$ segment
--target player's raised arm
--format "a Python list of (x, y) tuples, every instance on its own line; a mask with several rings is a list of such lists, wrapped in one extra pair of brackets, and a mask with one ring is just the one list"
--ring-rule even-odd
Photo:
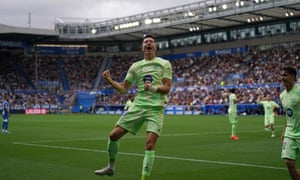
[(126, 80), (122, 82), (118, 82), (112, 79), (110, 73), (110, 71), (108, 70), (104, 70), (102, 74), (104, 79), (110, 84), (119, 92), (123, 94), (127, 92), (129, 87), (130, 87), (130, 83), (127, 81)]
[(258, 95), (257, 102), (259, 105), (261, 103), (262, 99), (261, 95)]

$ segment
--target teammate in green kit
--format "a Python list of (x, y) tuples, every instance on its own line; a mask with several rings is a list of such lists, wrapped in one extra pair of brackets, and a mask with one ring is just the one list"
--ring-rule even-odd
[(142, 50), (144, 54), (144, 59), (138, 61), (131, 65), (123, 82), (119, 82), (115, 81), (111, 78), (109, 70), (104, 70), (103, 75), (104, 79), (114, 87), (118, 91), (125, 94), (134, 82), (138, 88), (138, 92), (135, 97), (134, 106), (129, 111), (122, 115), (109, 135), (108, 144), (108, 154), (109, 158), (108, 165), (101, 169), (95, 171), (95, 175), (104, 175), (113, 176), (115, 169), (115, 161), (119, 148), (119, 139), (129, 132), (135, 135), (145, 122), (146, 124), (146, 139), (144, 161), (143, 159), (142, 175), (141, 179), (146, 180), (150, 175), (155, 157), (155, 146), (161, 132), (163, 126), (164, 112), (164, 108), (167, 103), (167, 96), (171, 88), (172, 76), (172, 68), (170, 62), (156, 56), (156, 51), (157, 49), (154, 37), (150, 35), (145, 35), (142, 44)]
[(296, 69), (290, 66), (286, 66), (281, 71), (281, 80), (285, 88), (285, 89), (280, 95), (280, 99), (285, 112), (286, 112), (286, 120), (284, 129), (281, 137), (283, 141), (281, 156), (284, 159), (290, 175), (293, 180), (300, 180), (300, 175), (298, 171), (297, 172), (296, 160), (299, 156), (300, 151), (300, 87), (295, 84), (297, 73)]
[(238, 124), (237, 115), (237, 104), (238, 100), (235, 93), (235, 89), (230, 89), (229, 102), (228, 115), (231, 126), (231, 134), (230, 138), (233, 140), (239, 140), (239, 138), (236, 134), (237, 122)]
[(264, 109), (264, 122), (265, 130), (268, 131), (271, 129), (272, 133), (271, 138), (275, 137), (274, 118), (274, 110), (275, 108), (279, 108), (279, 105), (275, 102), (271, 100), (271, 95), (268, 94), (266, 97), (266, 100), (261, 100), (261, 98), (259, 95), (257, 102), (258, 100), (258, 103), (263, 105)]
[(124, 110), (127, 111), (131, 110), (134, 105), (134, 95), (130, 96), (126, 102), (125, 107), (124, 105)]

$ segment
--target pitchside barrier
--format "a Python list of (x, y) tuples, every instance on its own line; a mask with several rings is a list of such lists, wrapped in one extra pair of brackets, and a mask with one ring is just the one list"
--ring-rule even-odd
[[(228, 109), (228, 105), (222, 104), (210, 104), (208, 105), (188, 106), (167, 106), (165, 110), (165, 114), (172, 114), (177, 115), (175, 114), (192, 115), (197, 115), (204, 114), (208, 115), (213, 114), (227, 114)], [(257, 104), (238, 104), (237, 108), (238, 114), (242, 114), (246, 115), (253, 114), (261, 114), (263, 111), (262, 106)]]
[[(208, 105), (196, 105), (192, 106), (178, 105), (170, 105), (165, 108), (165, 114), (176, 115), (218, 115), (227, 114), (228, 109), (228, 105), (224, 104), (210, 104)], [(69, 111), (62, 111), (65, 110), (60, 108), (56, 106), (51, 108), (41, 107), (37, 108), (37, 107), (23, 109), (11, 109), (11, 113), (40, 114), (45, 114), (66, 113), (80, 113), (79, 109), (66, 109)], [(84, 107), (83, 113), (98, 114), (122, 114), (126, 112), (124, 109), (124, 105), (98, 105), (94, 106)], [(260, 115), (264, 113), (263, 106), (258, 104), (237, 104), (237, 113), (241, 115)], [(276, 113), (282, 114), (283, 110), (281, 108), (276, 110)]]
[[(209, 105), (205, 105), (187, 106), (180, 106), (176, 105), (172, 106), (167, 106), (165, 109), (165, 114), (178, 115), (199, 115), (204, 114), (208, 115), (212, 114), (227, 114), (228, 106), (229, 105), (217, 104), (213, 104)], [(122, 114), (127, 111), (124, 110), (124, 106), (120, 105), (121, 106), (108, 106), (100, 105), (102, 106), (97, 106), (93, 108), (90, 109), (92, 110), (87, 112), (89, 113), (102, 114)], [(238, 104), (237, 108), (238, 112), (238, 114), (246, 115), (257, 114), (263, 114), (263, 109), (262, 105), (254, 104)]]

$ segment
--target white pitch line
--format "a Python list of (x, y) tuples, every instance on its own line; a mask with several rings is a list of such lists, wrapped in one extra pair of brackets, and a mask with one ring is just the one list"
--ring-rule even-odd
[[(41, 143), (58, 142), (62, 142), (79, 141), (89, 141), (102, 140), (106, 140), (108, 139), (108, 135), (107, 137), (97, 138), (88, 138), (72, 139), (68, 139), (50, 140), (41, 140), (29, 141), (32, 143)], [(211, 135), (226, 134), (230, 134), (230, 131), (221, 131), (223, 132), (205, 133), (191, 133), (173, 134), (164, 134), (160, 136), (162, 137), (166, 137), (183, 136), (188, 136), (205, 135)], [(146, 138), (146, 136), (125, 136), (121, 139), (133, 139)], [(261, 132), (265, 130), (249, 130), (247, 131), (243, 131), (239, 132), (240, 134), (247, 133), (252, 133)]]
[[(33, 143), (39, 143), (56, 142), (61, 142), (78, 141), (85, 141), (102, 140), (106, 140), (108, 139), (108, 135), (107, 137), (97, 138), (88, 138), (72, 139), (67, 139), (51, 140), (42, 140), (30, 141)], [(161, 137), (184, 136), (193, 136), (201, 134), (199, 133), (185, 133), (181, 134), (166, 134), (161, 136)], [(146, 138), (146, 136), (125, 136), (121, 139), (131, 139)]]
[(284, 170), (288, 170), (285, 168), (277, 167), (262, 165), (249, 164), (243, 163), (230, 162), (218, 161), (207, 160), (195, 159), (184, 158), (170, 157), (160, 156), (155, 156), (158, 158), (165, 159), (178, 160), (185, 161), (198, 162), (205, 163), (218, 164), (227, 165), (238, 166), (251, 167), (260, 168), (269, 169)]
[[(177, 157), (159, 156), (157, 155), (154, 157), (162, 159), (177, 160), (183, 161), (198, 162), (203, 163), (218, 164), (236, 166), (250, 167), (259, 168), (269, 169), (282, 170), (286, 170), (286, 168), (269, 166), (263, 165), (248, 164), (244, 163), (228, 162), (219, 161), (205, 160), (197, 159), (183, 158)], [(61, 146), (46, 145), (29, 143), (17, 142), (13, 142), (13, 144), (20, 145), (29, 146), (40, 147), (57, 149), (72, 150), (83, 151), (94, 152), (107, 153), (107, 151), (105, 150), (98, 150), (82, 148), (78, 148)], [(145, 154), (130, 153), (122, 152), (117, 153), (119, 154), (131, 156), (136, 156), (143, 157), (144, 155)]]

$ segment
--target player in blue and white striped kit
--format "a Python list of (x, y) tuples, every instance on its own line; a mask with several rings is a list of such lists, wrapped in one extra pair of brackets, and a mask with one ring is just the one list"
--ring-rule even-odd
[(9, 113), (10, 115), (9, 109), (8, 96), (6, 96), (4, 102), (3, 100), (2, 109), (2, 116), (3, 120), (2, 127), (2, 133), (9, 133), (8, 129), (9, 117)]

